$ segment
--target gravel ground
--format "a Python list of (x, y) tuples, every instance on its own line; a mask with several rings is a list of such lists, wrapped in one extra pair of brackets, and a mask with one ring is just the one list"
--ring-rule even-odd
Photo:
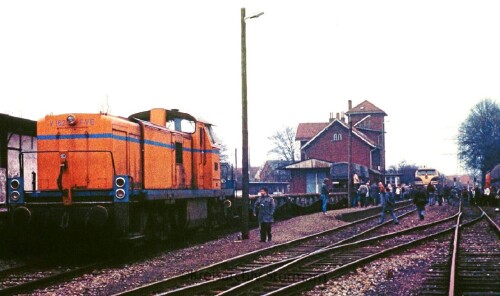
[[(107, 295), (159, 280), (195, 270), (210, 264), (252, 251), (267, 247), (273, 244), (277, 244), (346, 224), (346, 223), (333, 217), (341, 213), (355, 211), (360, 209), (344, 209), (331, 211), (326, 215), (318, 213), (296, 217), (283, 221), (273, 223), (273, 242), (263, 243), (259, 242), (259, 229), (250, 229), (250, 239), (242, 241), (237, 239), (239, 233), (235, 233), (201, 244), (194, 245), (180, 250), (166, 252), (153, 258), (140, 262), (118, 267), (96, 270), (92, 273), (75, 279), (65, 284), (37, 291), (33, 295)], [(337, 280), (321, 286), (318, 291), (325, 295), (344, 295), (338, 291), (345, 291), (346, 295), (363, 295), (368, 291), (376, 291), (380, 285), (386, 285), (388, 280), (381, 268), (372, 268), (376, 272), (372, 276), (366, 273), (372, 273), (370, 267), (366, 267), (366, 271), (361, 271), (362, 277), (358, 280), (341, 281)], [(427, 207), (426, 222), (440, 219), (457, 211), (447, 206)], [(412, 259), (390, 259), (397, 263), (378, 263), (385, 267), (389, 266), (395, 270), (400, 270), (402, 266), (408, 266), (405, 260), (414, 260)], [(382, 260), (376, 260), (373, 264)], [(339, 288), (348, 286), (350, 288)], [(334, 288), (339, 290), (330, 290)]]
[(273, 242), (263, 243), (259, 242), (260, 237), (258, 227), (249, 231), (250, 240), (238, 240), (239, 233), (234, 233), (215, 240), (174, 251), (170, 251), (145, 261), (119, 267), (97, 270), (90, 274), (75, 279), (65, 284), (34, 292), (35, 295), (107, 295), (159, 280), (195, 270), (220, 261), (256, 250), (298, 238), (310, 234), (346, 224), (346, 222), (337, 220), (334, 216), (342, 213), (356, 211), (357, 209), (330, 210), (326, 216), (320, 213), (295, 217), (284, 221), (280, 221), (273, 224)]
[[(376, 260), (368, 264), (342, 276), (331, 280), (324, 284), (319, 285), (310, 291), (303, 294), (308, 296), (317, 295), (367, 295), (371, 296), (382, 295), (386, 296), (413, 295), (419, 295), (425, 278), (425, 272), (432, 271), (432, 267), (433, 262), (445, 263), (449, 255), (450, 242), (444, 242), (432, 241), (420, 247), (411, 249), (389, 258), (384, 258)], [(450, 206), (441, 206), (426, 207), (426, 211), (425, 222), (435, 221), (456, 213), (457, 209)], [(418, 219), (414, 219), (415, 223), (418, 223)]]
[(437, 259), (430, 260), (430, 256), (435, 256), (444, 261), (449, 254), (449, 242), (441, 243), (433, 241), (429, 243), (423, 248), (412, 249), (398, 255), (377, 260), (357, 269), (338, 278), (331, 280), (324, 284), (317, 286), (312, 290), (303, 295), (367, 295), (371, 296), (382, 295), (386, 296), (413, 295), (420, 295), (420, 291), (424, 281), (424, 274), (428, 271), (432, 270), (432, 263)]

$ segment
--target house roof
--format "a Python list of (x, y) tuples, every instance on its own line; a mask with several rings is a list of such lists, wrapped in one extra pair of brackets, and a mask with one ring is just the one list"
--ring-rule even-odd
[(303, 169), (322, 168), (330, 168), (330, 167), (332, 163), (330, 162), (320, 160), (316, 159), (309, 159), (307, 160), (306, 160), (285, 166), (284, 169), (290, 169), (288, 170), (297, 169)]
[(323, 122), (319, 123), (299, 123), (295, 137), (296, 141), (304, 141), (304, 140), (308, 141), (316, 135), (328, 125), (328, 122)]
[(263, 168), (267, 166), (274, 170), (274, 169), (278, 169), (281, 167), (288, 165), (292, 163), (292, 161), (282, 160), (267, 160), (264, 165)]
[(347, 115), (364, 114), (381, 114), (385, 116), (387, 116), (387, 115), (384, 111), (377, 107), (369, 101), (366, 100), (346, 112)]
[[(339, 123), (343, 128), (348, 129), (348, 126), (342, 121), (337, 119), (333, 119), (330, 123), (319, 132), (311, 139), (305, 144), (301, 147), (303, 149), (310, 145), (313, 142), (318, 138), (320, 137), (320, 135), (327, 131), (329, 127), (335, 124), (335, 123)], [(371, 141), (368, 137), (358, 130), (357, 129), (353, 127), (352, 130), (353, 134), (369, 145), (374, 148), (376, 147), (376, 144)]]

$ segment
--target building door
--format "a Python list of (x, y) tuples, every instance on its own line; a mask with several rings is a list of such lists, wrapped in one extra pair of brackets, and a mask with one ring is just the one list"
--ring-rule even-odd
[(315, 172), (311, 173), (307, 173), (306, 176), (306, 193), (319, 193), (323, 179), (327, 177), (325, 172)]

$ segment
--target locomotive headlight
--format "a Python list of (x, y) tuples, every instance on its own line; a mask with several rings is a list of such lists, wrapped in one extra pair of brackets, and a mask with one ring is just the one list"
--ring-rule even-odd
[(11, 191), (10, 198), (13, 201), (18, 201), (20, 197), (20, 193), (17, 191), (13, 191), (12, 193)]
[(75, 125), (77, 123), (77, 119), (75, 115), (72, 114), (68, 116), (67, 119), (68, 124), (71, 126)]
[(125, 197), (126, 193), (124, 189), (118, 189), (115, 191), (115, 195), (117, 199), (123, 199)]
[(115, 183), (116, 187), (120, 188), (124, 187), (125, 183), (126, 183), (124, 178), (122, 177), (118, 177), (120, 178), (116, 178)]
[(10, 185), (11, 189), (15, 190), (19, 189), (20, 185), (19, 180), (13, 179), (12, 181), (11, 179)]

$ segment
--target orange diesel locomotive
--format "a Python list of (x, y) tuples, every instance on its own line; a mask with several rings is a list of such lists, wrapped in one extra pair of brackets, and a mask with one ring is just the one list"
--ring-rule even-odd
[(62, 229), (85, 229), (117, 238), (155, 237), (165, 239), (176, 232), (205, 225), (209, 227), (224, 220), (225, 206), (232, 203), (225, 201), (233, 196), (231, 189), (221, 189), (219, 147), (214, 136), (211, 124), (197, 120), (193, 116), (175, 110), (157, 109), (134, 114), (126, 118), (102, 114), (70, 114), (47, 116), (37, 123), (38, 140), (36, 153), (38, 165), (36, 190), (25, 191), (23, 175), (29, 173), (22, 170), (21, 177), (9, 178), (9, 204), (11, 209), (13, 226), (21, 227), (26, 230), (33, 230), (42, 227)]

